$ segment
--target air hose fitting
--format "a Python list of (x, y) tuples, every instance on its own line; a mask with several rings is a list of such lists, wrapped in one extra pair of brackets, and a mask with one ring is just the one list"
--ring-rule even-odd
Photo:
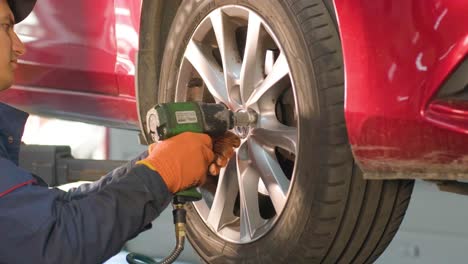
[(188, 202), (198, 201), (202, 198), (201, 194), (194, 188), (177, 193), (174, 197), (173, 202), (173, 218), (175, 227), (176, 245), (171, 254), (159, 262), (145, 255), (137, 253), (129, 253), (126, 257), (127, 262), (131, 264), (169, 264), (174, 262), (180, 255), (184, 248), (186, 233), (186, 215), (185, 204)]

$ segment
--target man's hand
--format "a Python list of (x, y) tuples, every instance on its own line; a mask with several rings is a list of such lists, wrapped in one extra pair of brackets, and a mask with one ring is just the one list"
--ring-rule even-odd
[(173, 194), (185, 189), (203, 184), (205, 182), (208, 168), (210, 164), (214, 161), (215, 156), (212, 150), (212, 141), (209, 135), (197, 133), (186, 132), (179, 135), (149, 146), (148, 157), (136, 163), (143, 164), (160, 174), (169, 189)]

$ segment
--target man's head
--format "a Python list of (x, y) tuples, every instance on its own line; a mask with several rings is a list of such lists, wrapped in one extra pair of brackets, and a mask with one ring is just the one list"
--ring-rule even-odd
[(0, 91), (7, 89), (13, 84), (13, 72), (17, 66), (17, 58), (25, 53), (25, 47), (16, 34), (13, 29), (13, 25), (24, 19), (32, 10), (36, 0), (0, 0)]

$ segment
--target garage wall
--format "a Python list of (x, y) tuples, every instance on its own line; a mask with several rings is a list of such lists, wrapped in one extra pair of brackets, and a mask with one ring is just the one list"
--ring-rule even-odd
[[(468, 238), (468, 197), (438, 191), (435, 185), (422, 181), (416, 181), (413, 196), (406, 216), (399, 231), (389, 247), (376, 262), (380, 264), (414, 264), (467, 263)], [(23, 140), (29, 144), (53, 144), (70, 145), (74, 154), (77, 158), (101, 158), (104, 152), (105, 128), (80, 123), (46, 119), (32, 116), (28, 121)], [(142, 253), (158, 258), (164, 257), (175, 245), (171, 208), (167, 208), (160, 217), (153, 222), (153, 228), (127, 243), (126, 250)], [(137, 132), (114, 129), (110, 129), (108, 135), (109, 148), (108, 153), (110, 159), (131, 159), (146, 149), (146, 146), (139, 145)], [(191, 246), (187, 244), (179, 263), (200, 263), (199, 259)], [(125, 263), (125, 252), (123, 252), (121, 260), (112, 263)], [(70, 130), (65, 133), (57, 128), (66, 128)], [(83, 133), (83, 131), (90, 131), (90, 133)], [(59, 135), (68, 135), (63, 138)]]
[[(407, 214), (398, 233), (388, 248), (376, 263), (381, 264), (414, 264), (467, 263), (468, 241), (468, 197), (438, 191), (435, 185), (422, 181), (417, 180)], [(173, 232), (171, 209), (169, 208), (154, 223), (153, 229), (142, 234), (127, 244), (127, 249), (136, 251), (156, 257), (161, 257), (171, 250), (175, 242)], [(110, 129), (110, 159), (129, 159), (147, 148), (138, 144), (137, 133), (133, 132)], [(200, 263), (198, 257), (189, 244), (179, 260), (191, 263)]]
[(414, 264), (467, 263), (468, 253), (468, 196), (464, 196), (448, 193), (438, 191), (436, 185), (422, 181), (417, 181), (414, 190), (412, 198), (405, 218), (399, 231), (389, 247), (376, 263), (383, 264)]

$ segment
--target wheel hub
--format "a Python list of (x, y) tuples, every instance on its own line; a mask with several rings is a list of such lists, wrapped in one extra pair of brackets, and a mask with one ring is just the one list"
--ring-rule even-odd
[(234, 127), (234, 130), (237, 135), (242, 139), (246, 139), (249, 135), (252, 129), (256, 127), (256, 123), (258, 114), (253, 110), (249, 109), (248, 110), (240, 109), (242, 110), (238, 110), (235, 114), (236, 124), (239, 124), (238, 125)]
[[(249, 135), (251, 129), (251, 125), (245, 126), (246, 125), (242, 126), (235, 126), (234, 128), (234, 132), (242, 139), (246, 139)], [(248, 113), (248, 112), (244, 110), (239, 110), (241, 111), (237, 111), (237, 113)]]

